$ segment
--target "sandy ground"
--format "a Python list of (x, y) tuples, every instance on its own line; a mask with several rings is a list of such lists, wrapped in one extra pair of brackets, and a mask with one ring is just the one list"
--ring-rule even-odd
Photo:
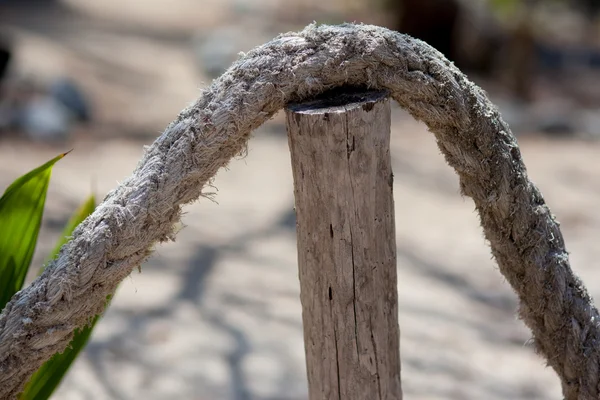
[[(143, 268), (124, 281), (88, 346), (54, 397), (58, 399), (176, 399), (287, 400), (305, 399), (307, 394), (297, 267), (291, 167), (282, 114), (255, 132), (247, 157), (234, 161), (216, 177), (216, 203), (203, 199), (186, 208), (185, 225), (176, 242), (161, 246)], [(426, 128), (395, 107), (393, 111), (392, 148), (395, 188), (403, 388), (406, 399), (561, 399), (559, 381), (528, 344), (529, 332), (515, 317), (517, 299), (496, 268), (478, 223), (472, 201), (459, 195), (457, 177), (445, 163)], [(70, 143), (55, 147), (18, 140), (0, 140), (0, 189), (24, 172), (72, 146), (75, 150), (55, 167), (35, 263), (41, 263), (71, 211), (94, 189), (100, 198), (131, 173), (141, 155), (143, 145), (149, 144), (178, 112), (198, 95), (198, 89), (210, 81), (198, 71), (185, 38), (202, 23), (216, 25), (232, 11), (223, 9), (219, 2), (206, 2), (202, 7), (188, 0), (146, 2), (139, 13), (135, 7), (120, 9), (115, 2), (72, 1), (79, 13), (5, 14), (1, 17), (22, 45), (18, 58), (20, 66), (38, 74), (66, 73), (77, 78), (95, 103), (97, 126), (79, 129)], [(519, 140), (530, 175), (561, 222), (574, 269), (581, 275), (594, 297), (600, 296), (600, 247), (596, 246), (600, 231), (600, 178), (599, 143), (548, 139), (531, 136)], [(156, 28), (163, 15), (166, 22)]]

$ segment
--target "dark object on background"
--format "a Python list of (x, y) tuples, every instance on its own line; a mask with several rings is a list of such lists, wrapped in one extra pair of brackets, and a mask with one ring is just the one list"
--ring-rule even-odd
[(572, 5), (577, 9), (579, 9), (583, 14), (585, 16), (591, 20), (597, 17), (600, 12), (600, 0), (571, 0)]
[(456, 0), (388, 0), (389, 7), (396, 11), (397, 23), (395, 28), (401, 32), (422, 40), (434, 47), (452, 61), (456, 61), (455, 52), (455, 48), (457, 29), (457, 24), (459, 15), (460, 7)]
[(496, 57), (504, 39), (494, 27), (485, 21), (481, 21), (474, 13), (458, 0), (385, 0), (385, 7), (392, 16), (391, 29), (401, 32), (422, 40), (435, 48), (456, 64), (461, 70), (478, 73), (484, 75), (489, 75), (493, 72)]
[(0, 41), (0, 82), (3, 82), (2, 81), (5, 76), (8, 69), (9, 63), (11, 59), (12, 54), (11, 50), (8, 45)]
[(526, 101), (531, 101), (533, 94), (533, 75), (536, 62), (535, 57), (536, 48), (534, 34), (530, 15), (520, 20), (509, 38), (508, 45), (508, 62), (506, 66), (513, 92), (519, 99)]
[(77, 120), (84, 121), (89, 121), (91, 117), (90, 105), (88, 101), (75, 83), (66, 78), (61, 78), (56, 80), (50, 85), (49, 94), (69, 110)]

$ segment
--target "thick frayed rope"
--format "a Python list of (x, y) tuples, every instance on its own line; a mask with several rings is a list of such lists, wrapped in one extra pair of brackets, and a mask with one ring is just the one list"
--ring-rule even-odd
[(63, 247), (58, 258), (30, 286), (16, 294), (0, 315), (0, 399), (14, 398), (32, 373), (56, 352), (66, 349), (75, 328), (85, 325), (94, 315), (103, 311), (106, 298), (129, 273), (147, 258), (156, 243), (173, 239), (174, 225), (180, 218), (182, 205), (197, 200), (217, 171), (243, 150), (252, 132), (291, 101), (302, 101), (332, 88), (347, 85), (387, 89), (399, 104), (429, 127), (446, 159), (459, 175), (461, 192), (474, 200), (483, 228), (501, 272), (519, 295), (521, 317), (532, 330), (536, 347), (562, 379), (564, 398), (571, 399), (599, 399), (599, 335), (598, 314), (581, 282), (571, 271), (561, 232), (537, 188), (529, 181), (515, 138), (485, 94), (439, 53), (421, 41), (379, 27), (347, 24), (339, 26), (309, 26), (299, 33), (284, 34), (246, 54), (205, 90), (197, 101), (182, 112), (147, 150), (132, 176), (110, 193), (96, 211), (77, 228), (71, 241)]

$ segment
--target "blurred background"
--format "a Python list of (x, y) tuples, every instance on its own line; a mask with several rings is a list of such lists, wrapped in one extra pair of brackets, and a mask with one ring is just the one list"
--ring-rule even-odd
[[(143, 151), (177, 114), (236, 59), (238, 53), (268, 41), (282, 31), (299, 30), (312, 21), (322, 23), (361, 22), (377, 24), (421, 38), (438, 49), (486, 90), (517, 136), (532, 180), (538, 185), (562, 226), (574, 270), (581, 275), (594, 297), (600, 296), (600, 212), (600, 147), (600, 36), (597, 0), (329, 0), (103, 0), (0, 0), (0, 191), (19, 176), (63, 151), (75, 149), (54, 168), (35, 265), (40, 265), (70, 214), (93, 191), (101, 198), (132, 172)], [(177, 242), (161, 246), (139, 273), (133, 273), (122, 285), (85, 351), (66, 378), (55, 399), (164, 399), (299, 400), (307, 397), (296, 252), (292, 178), (283, 112), (255, 132), (246, 158), (235, 160), (217, 176), (214, 201), (203, 199), (187, 208)], [(518, 300), (495, 266), (470, 199), (460, 197), (456, 175), (444, 162), (427, 128), (393, 105), (392, 152), (395, 186), (403, 389), (407, 399), (561, 399), (559, 381), (530, 347), (528, 330), (515, 317)]]

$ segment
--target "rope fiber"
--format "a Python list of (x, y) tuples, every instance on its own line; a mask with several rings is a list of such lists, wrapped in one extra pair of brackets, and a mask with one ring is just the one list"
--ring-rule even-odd
[(327, 90), (346, 85), (388, 90), (393, 98), (416, 119), (424, 122), (435, 136), (441, 152), (460, 177), (461, 193), (473, 199), (487, 240), (501, 271), (520, 298), (519, 316), (532, 331), (535, 347), (561, 379), (564, 397), (569, 400), (599, 399), (599, 331), (598, 312), (584, 286), (571, 269), (560, 229), (538, 189), (529, 179), (515, 138), (485, 94), (440, 53), (422, 41), (376, 26), (349, 24), (333, 26), (311, 24), (299, 33), (285, 33), (242, 56), (220, 77), (202, 91), (198, 100), (182, 111), (146, 151), (131, 176), (109, 193), (93, 214), (80, 224), (59, 255), (32, 284), (15, 294), (0, 315), (0, 399), (15, 398), (31, 375), (55, 353), (65, 350), (75, 329), (83, 326), (95, 315), (103, 311), (106, 298), (131, 271), (147, 259), (156, 243), (174, 240), (174, 224), (180, 220), (182, 206), (198, 199), (218, 171), (235, 156), (244, 152), (251, 133), (288, 103), (306, 100)]

